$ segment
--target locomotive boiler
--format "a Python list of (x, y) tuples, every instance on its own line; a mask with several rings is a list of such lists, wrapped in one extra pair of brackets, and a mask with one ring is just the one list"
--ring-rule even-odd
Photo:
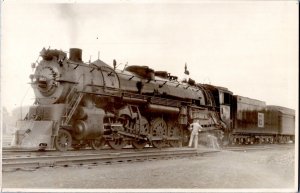
[[(97, 150), (107, 144), (114, 149), (120, 149), (127, 145), (131, 145), (135, 148), (141, 149), (147, 145), (159, 148), (166, 146), (176, 147), (186, 145), (189, 137), (188, 125), (195, 119), (199, 120), (203, 128), (203, 133), (208, 133), (227, 143), (248, 141), (257, 138), (255, 133), (248, 132), (240, 132), (240, 119), (236, 119), (240, 104), (233, 93), (226, 88), (210, 85), (197, 83), (191, 79), (179, 81), (177, 77), (165, 71), (156, 71), (146, 66), (129, 66), (121, 70), (115, 69), (116, 64), (115, 60), (112, 67), (100, 60), (86, 63), (82, 61), (82, 50), (77, 48), (71, 48), (68, 57), (66, 52), (53, 49), (43, 49), (40, 53), (41, 59), (30, 78), (32, 87), (36, 97), (34, 105), (30, 107), (29, 111), (24, 120), (18, 122), (14, 140), (14, 146), (25, 148), (44, 149), (51, 149), (55, 148), (60, 151), (65, 151), (70, 148), (79, 149), (88, 146)], [(290, 111), (291, 119), (285, 119), (291, 126), (289, 136), (293, 136), (294, 113)], [(260, 112), (254, 112), (254, 122), (259, 121), (255, 117), (257, 113), (261, 114), (264, 109), (259, 109)], [(285, 133), (274, 133), (270, 136), (285, 136)], [(271, 135), (263, 133), (265, 137)], [(249, 140), (244, 136), (250, 136)]]

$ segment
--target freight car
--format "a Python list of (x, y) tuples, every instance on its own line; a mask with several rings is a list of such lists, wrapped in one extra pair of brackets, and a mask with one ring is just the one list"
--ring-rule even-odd
[[(240, 119), (236, 119), (240, 104), (235, 99), (232, 92), (226, 88), (197, 83), (191, 79), (179, 81), (177, 77), (165, 71), (156, 71), (146, 66), (129, 66), (122, 70), (117, 69), (115, 59), (112, 67), (100, 60), (87, 63), (82, 62), (82, 49), (71, 48), (68, 57), (66, 52), (52, 49), (43, 49), (40, 54), (41, 59), (36, 66), (32, 65), (35, 70), (34, 74), (30, 75), (32, 87), (36, 97), (35, 104), (30, 109), (24, 120), (18, 122), (18, 129), (15, 134), (14, 145), (19, 147), (28, 148), (50, 149), (55, 148), (60, 151), (65, 151), (71, 147), (78, 149), (89, 146), (97, 150), (107, 144), (114, 149), (120, 149), (127, 145), (131, 145), (135, 148), (142, 149), (146, 144), (159, 148), (166, 146), (181, 146), (187, 144), (189, 133), (187, 127), (194, 119), (199, 119), (201, 124), (204, 128), (204, 132), (228, 142), (245, 140), (243, 136), (250, 132), (240, 132)], [(290, 116), (281, 120), (281, 127), (286, 124), (294, 125), (293, 111)], [(293, 126), (288, 134), (281, 128), (280, 133), (273, 135), (293, 136)], [(276, 111), (270, 110), (271, 114)]]

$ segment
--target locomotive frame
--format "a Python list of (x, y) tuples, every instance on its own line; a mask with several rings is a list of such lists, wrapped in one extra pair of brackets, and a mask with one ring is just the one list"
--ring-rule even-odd
[[(215, 135), (222, 144), (235, 143), (270, 143), (287, 142), (294, 139), (295, 125), (295, 111), (287, 108), (266, 106), (264, 102), (259, 103), (261, 108), (252, 108), (258, 101), (235, 95), (226, 88), (204, 84), (195, 83), (192, 79), (181, 81), (176, 77), (164, 71), (156, 71), (146, 66), (129, 66), (123, 70), (115, 69), (116, 63), (113, 68), (99, 59), (91, 63), (83, 63), (82, 58), (82, 50), (77, 48), (70, 48), (69, 59), (64, 51), (43, 49), (40, 54), (42, 60), (38, 63), (34, 74), (30, 76), (36, 99), (35, 105), (31, 107), (25, 119), (19, 122), (13, 144), (18, 147), (48, 149), (55, 148), (60, 151), (66, 151), (71, 147), (78, 149), (88, 146), (97, 150), (102, 149), (106, 142), (112, 149), (120, 149), (128, 144), (138, 149), (144, 148), (147, 144), (159, 148), (166, 146), (176, 147), (186, 145), (189, 137), (188, 125), (195, 119), (199, 120), (204, 129), (200, 136), (201, 143), (207, 143), (205, 134)], [(267, 122), (280, 121), (280, 124), (266, 124), (270, 130), (256, 129), (262, 127), (262, 117), (266, 114)], [(250, 103), (244, 108), (239, 107), (243, 105), (239, 100), (246, 100)], [(251, 116), (240, 117), (240, 114), (249, 112)]]

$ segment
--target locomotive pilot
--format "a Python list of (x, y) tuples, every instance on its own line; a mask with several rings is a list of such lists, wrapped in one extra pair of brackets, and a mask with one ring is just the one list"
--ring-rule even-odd
[(197, 148), (198, 144), (198, 132), (201, 132), (202, 128), (202, 126), (198, 123), (200, 122), (199, 119), (194, 119), (192, 124), (190, 125), (189, 129), (191, 132), (189, 143), (189, 147), (192, 147), (193, 140), (194, 142), (194, 148)]

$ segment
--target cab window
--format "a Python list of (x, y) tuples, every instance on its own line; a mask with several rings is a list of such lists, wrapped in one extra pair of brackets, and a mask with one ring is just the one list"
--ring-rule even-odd
[(220, 104), (226, 105), (230, 105), (231, 103), (231, 94), (229, 93), (220, 92)]
[(231, 95), (228, 93), (224, 93), (224, 104), (230, 105), (231, 103)]

